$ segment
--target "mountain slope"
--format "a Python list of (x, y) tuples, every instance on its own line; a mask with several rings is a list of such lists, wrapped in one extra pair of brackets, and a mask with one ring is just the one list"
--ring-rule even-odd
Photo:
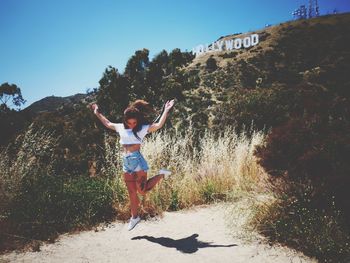
[[(249, 48), (229, 51), (219, 51), (207, 53), (195, 58), (192, 63), (181, 69), (191, 78), (197, 77), (199, 79), (196, 88), (185, 91), (184, 110), (179, 111), (179, 119), (184, 120), (183, 126), (188, 126), (191, 122), (201, 126), (221, 129), (219, 125), (238, 123), (239, 126), (248, 126), (253, 121), (259, 129), (276, 126), (288, 120), (291, 115), (300, 115), (311, 102), (300, 101), (308, 94), (324, 90), (330, 98), (336, 96), (350, 98), (350, 92), (349, 86), (350, 56), (350, 13), (337, 15), (325, 16), (312, 19), (286, 22), (250, 33), (257, 33), (260, 37), (260, 44)], [(210, 70), (205, 66), (209, 58), (215, 59), (218, 67), (214, 70)], [(238, 37), (242, 38), (249, 33), (226, 36), (220, 39), (233, 39)]]
[(85, 94), (79, 93), (77, 94), (65, 97), (52, 96), (48, 96), (44, 98), (33, 103), (24, 109), (22, 110), (26, 111), (30, 111), (34, 113), (45, 112), (51, 112), (56, 110), (60, 107), (64, 106), (68, 104), (74, 104), (79, 102), (88, 96)]

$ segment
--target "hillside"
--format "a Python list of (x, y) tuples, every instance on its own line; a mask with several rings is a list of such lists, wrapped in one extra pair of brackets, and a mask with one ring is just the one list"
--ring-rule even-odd
[(85, 94), (79, 93), (77, 94), (65, 97), (51, 96), (46, 97), (40, 100), (33, 103), (24, 109), (22, 110), (24, 111), (28, 111), (38, 114), (36, 113), (45, 112), (51, 112), (56, 110), (60, 107), (63, 107), (68, 105), (69, 104), (74, 104), (79, 102), (88, 96)]
[(51, 96), (46, 97), (40, 100), (33, 103), (27, 107), (19, 111), (12, 111), (6, 114), (0, 116), (0, 120), (4, 123), (3, 128), (0, 133), (0, 147), (5, 146), (15, 139), (19, 135), (26, 130), (27, 127), (37, 118), (46, 114), (53, 114), (57, 117), (62, 116), (62, 112), (72, 111), (72, 109), (76, 109), (82, 105), (84, 105), (94, 98), (92, 95), (78, 93), (78, 94), (73, 95), (65, 97)]
[[(187, 70), (200, 69), (200, 73), (205, 73), (205, 64), (208, 58), (212, 56), (216, 59), (220, 68), (225, 68), (230, 63), (236, 63), (243, 58), (247, 62), (252, 58), (259, 56), (262, 54), (264, 55), (278, 46), (283, 49), (280, 45), (284, 44), (285, 50), (303, 42), (303, 44), (298, 47), (299, 51), (307, 46), (313, 47), (318, 50), (324, 48), (318, 40), (323, 39), (325, 44), (336, 43), (342, 34), (347, 40), (348, 25), (350, 21), (350, 13), (343, 14), (323, 16), (316, 18), (304, 20), (294, 20), (267, 27), (256, 31), (252, 31), (241, 34), (233, 34), (218, 38), (216, 41), (221, 40), (228, 40), (238, 38), (243, 38), (246, 36), (254, 33), (259, 35), (259, 44), (250, 48), (228, 51), (218, 51), (204, 54), (195, 58), (192, 63), (185, 67)], [(345, 47), (346, 43), (344, 41), (343, 46), (339, 46), (339, 49), (334, 51), (341, 51), (340, 48)], [(292, 36), (294, 41), (286, 42), (287, 37), (290, 41)], [(332, 47), (328, 46), (328, 52)], [(323, 53), (323, 57), (329, 54)]]
[[(324, 16), (307, 20), (300, 20), (283, 23), (256, 31), (243, 34), (226, 36), (218, 39), (224, 40), (238, 38), (242, 38), (248, 34), (255, 33), (259, 34), (260, 43), (250, 48), (228, 51), (205, 53), (193, 59), (192, 63), (182, 68), (183, 72), (191, 78), (197, 77), (198, 81), (195, 89), (185, 90), (185, 114), (180, 115), (183, 119), (187, 120), (186, 124), (201, 121), (202, 125), (214, 128), (224, 122), (228, 124), (236, 123), (248, 126), (253, 121), (257, 128), (272, 127), (287, 121), (291, 114), (300, 114), (303, 110), (303, 106), (292, 99), (301, 85), (315, 85), (336, 95), (349, 97), (349, 78), (347, 73), (350, 69), (350, 13), (337, 15)], [(218, 68), (213, 71), (207, 68), (206, 64), (209, 58), (215, 59)], [(276, 107), (275, 112), (270, 107)]]

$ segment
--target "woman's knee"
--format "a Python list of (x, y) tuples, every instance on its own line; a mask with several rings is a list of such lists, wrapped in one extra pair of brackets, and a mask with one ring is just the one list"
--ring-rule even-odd
[(146, 195), (147, 191), (146, 189), (138, 189), (138, 193), (142, 195), (142, 196)]
[(147, 174), (145, 172), (141, 171), (137, 173), (137, 179), (136, 184), (137, 190), (141, 195), (145, 195), (147, 191)]
[(146, 186), (146, 182), (139, 182), (141, 183), (137, 183), (137, 190), (141, 195), (145, 195), (147, 192)]

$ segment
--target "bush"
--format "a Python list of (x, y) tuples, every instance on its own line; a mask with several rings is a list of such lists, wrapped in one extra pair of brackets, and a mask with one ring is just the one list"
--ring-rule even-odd
[(350, 258), (350, 232), (340, 212), (336, 207), (334, 197), (330, 197), (324, 201), (324, 209), (319, 209), (315, 201), (313, 194), (314, 189), (311, 185), (293, 183), (288, 185), (286, 191), (277, 190), (279, 191), (277, 202), (268, 206), (262, 205), (257, 209), (258, 211), (253, 220), (252, 224), (257, 226), (259, 232), (267, 236), (272, 243), (276, 241), (302, 251), (307, 255), (312, 256), (323, 262), (347, 262)]
[(72, 179), (68, 179), (61, 176), (51, 176), (44, 174), (38, 174), (36, 175), (23, 178), (20, 190), (20, 194), (16, 197), (11, 207), (8, 218), (11, 222), (16, 224), (17, 232), (23, 236), (38, 239), (45, 239), (56, 233), (70, 230), (77, 227), (82, 227), (86, 225), (92, 225), (102, 220), (110, 219), (114, 216), (113, 201), (113, 189), (111, 183), (102, 178), (88, 178), (80, 177)]
[(219, 56), (225, 59), (230, 58), (235, 58), (237, 56), (238, 52), (234, 51), (230, 51), (232, 52), (225, 52), (224, 54), (220, 55)]
[(216, 58), (210, 57), (209, 57), (206, 62), (206, 68), (208, 72), (212, 72), (216, 70), (217, 68), (217, 63), (215, 59)]
[(350, 196), (347, 186), (350, 184), (350, 138), (349, 132), (350, 126), (342, 121), (334, 121), (330, 122), (320, 119), (305, 118), (293, 120), (279, 127), (273, 128), (267, 139), (266, 145), (257, 147), (255, 154), (260, 158), (259, 162), (270, 175), (277, 176), (287, 175), (290, 180), (297, 181), (310, 181), (315, 187), (315, 196), (319, 201), (319, 208), (322, 208), (324, 199), (328, 196), (334, 195), (339, 209), (341, 209), (345, 216), (350, 220), (350, 210), (346, 200), (349, 200)]
[(267, 89), (241, 90), (233, 92), (227, 102), (218, 105), (216, 108), (213, 124), (219, 129), (223, 123), (233, 125), (237, 128), (236, 132), (240, 132), (243, 127), (250, 127), (251, 123), (253, 122), (255, 126), (254, 128), (260, 130), (272, 127), (277, 126), (287, 121), (291, 114), (291, 112), (298, 110), (297, 107), (299, 107), (298, 98), (293, 90), (282, 87), (273, 87), (275, 88)]

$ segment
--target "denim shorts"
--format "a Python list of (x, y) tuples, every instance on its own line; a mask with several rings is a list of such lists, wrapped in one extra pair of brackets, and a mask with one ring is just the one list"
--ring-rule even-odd
[(123, 155), (123, 172), (131, 173), (136, 172), (142, 170), (147, 171), (149, 168), (147, 162), (139, 151), (133, 151), (135, 152), (124, 154)]

